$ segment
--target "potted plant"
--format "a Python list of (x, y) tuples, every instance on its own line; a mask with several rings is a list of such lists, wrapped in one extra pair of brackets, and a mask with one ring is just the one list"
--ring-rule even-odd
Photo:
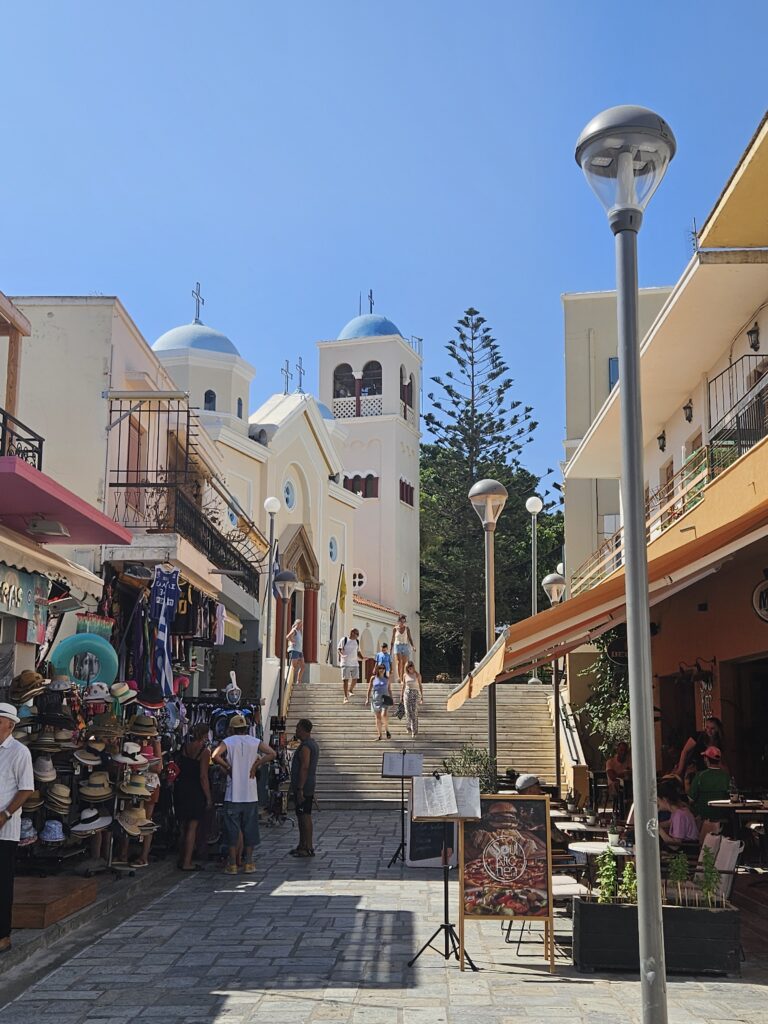
[[(670, 859), (663, 891), (663, 919), (666, 968), (669, 973), (703, 973), (740, 974), (740, 927), (739, 911), (720, 896), (720, 877), (711, 850), (704, 848), (700, 865), (691, 881), (687, 857), (681, 852)], [(620, 876), (617, 867), (617, 858), (609, 847), (597, 860), (596, 890), (591, 896), (574, 899), (573, 928), (573, 955), (575, 967), (582, 971), (606, 970), (639, 971), (639, 953), (637, 907), (637, 885), (634, 864), (628, 859)]]
[(577, 804), (575, 796), (573, 792), (569, 789), (566, 796), (566, 808), (569, 813), (574, 813), (577, 809)]
[(620, 844), (620, 831), (617, 819), (613, 817), (608, 827), (608, 842), (610, 847), (618, 847)]
[(597, 821), (597, 816), (596, 812), (592, 807), (588, 805), (584, 810), (587, 825), (595, 825)]

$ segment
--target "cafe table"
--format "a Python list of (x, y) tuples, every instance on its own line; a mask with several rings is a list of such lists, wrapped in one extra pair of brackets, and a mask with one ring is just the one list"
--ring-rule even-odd
[(550, 818), (555, 820), (568, 819), (570, 816), (568, 812), (566, 811), (554, 808), (551, 808), (549, 812)]
[(612, 846), (606, 841), (590, 840), (592, 841), (576, 841), (569, 843), (568, 850), (585, 855), (587, 860), (587, 875), (590, 888), (594, 885), (594, 858), (611, 849), (615, 856), (625, 858), (634, 858), (635, 853), (633, 848), (622, 846)]
[(768, 804), (760, 799), (732, 801), (728, 799), (708, 801), (708, 806), (714, 809), (727, 811), (731, 819), (734, 838), (738, 840), (742, 838), (740, 815), (761, 813), (768, 808)]
[(555, 823), (557, 828), (565, 832), (591, 834), (601, 834), (606, 835), (608, 830), (608, 826), (591, 825), (578, 821), (556, 821)]

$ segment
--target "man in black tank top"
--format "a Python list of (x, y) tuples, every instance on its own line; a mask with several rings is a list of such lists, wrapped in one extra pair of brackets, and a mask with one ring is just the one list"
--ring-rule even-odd
[(314, 856), (313, 837), (313, 825), (311, 815), (315, 792), (317, 766), (319, 755), (319, 749), (315, 740), (311, 737), (312, 723), (307, 719), (301, 719), (297, 724), (295, 736), (300, 742), (299, 748), (295, 751), (291, 765), (291, 786), (298, 820), (299, 834), (299, 844), (295, 850), (290, 851), (292, 856), (303, 857)]

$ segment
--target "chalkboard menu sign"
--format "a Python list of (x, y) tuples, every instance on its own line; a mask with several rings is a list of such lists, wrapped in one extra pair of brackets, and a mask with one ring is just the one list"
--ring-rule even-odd
[(493, 919), (539, 920), (545, 922), (545, 943), (548, 948), (551, 970), (554, 964), (551, 848), (549, 827), (549, 797), (497, 794), (481, 796), (481, 819), (462, 821), (460, 843), (460, 945), (463, 951), (463, 922), (466, 917)]

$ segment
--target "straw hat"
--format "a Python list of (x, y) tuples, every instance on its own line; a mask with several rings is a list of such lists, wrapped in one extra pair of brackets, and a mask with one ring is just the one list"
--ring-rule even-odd
[(151, 793), (144, 778), (140, 776), (132, 776), (118, 786), (119, 793), (134, 799), (146, 800), (150, 798)]
[(108, 773), (104, 771), (98, 771), (92, 773), (86, 782), (82, 783), (79, 787), (79, 792), (81, 796), (86, 798), (90, 802), (97, 802), (108, 799), (112, 796), (113, 791), (109, 778)]
[(124, 727), (119, 721), (115, 715), (110, 713), (103, 713), (95, 716), (91, 722), (90, 731), (94, 736), (114, 737), (118, 737), (123, 735), (125, 731)]
[(82, 764), (90, 766), (98, 766), (102, 764), (102, 759), (101, 752), (104, 748), (104, 743), (98, 744), (97, 741), (91, 741), (85, 747), (75, 750), (74, 754), (74, 758)]
[(158, 735), (156, 719), (152, 716), (141, 714), (137, 714), (130, 719), (127, 725), (127, 731), (132, 735), (152, 738)]
[(41, 792), (38, 790), (33, 790), (23, 805), (24, 811), (30, 811), (38, 809), (43, 805), (43, 798)]
[(30, 746), (34, 749), (46, 752), (58, 751), (60, 746), (55, 739), (54, 732), (49, 729), (44, 729), (30, 738)]
[(120, 753), (113, 756), (112, 760), (117, 764), (129, 766), (133, 768), (141, 768), (146, 767), (148, 763), (146, 758), (140, 752), (141, 749), (138, 743), (127, 741), (123, 745)]
[(30, 737), (28, 732), (25, 728), (15, 729), (13, 733), (13, 738), (24, 745), (28, 745), (30, 741)]
[(35, 779), (45, 782), (54, 782), (57, 776), (53, 764), (51, 757), (46, 755), (41, 755), (35, 759), (33, 766), (33, 772)]
[(66, 729), (58, 729), (54, 731), (54, 741), (62, 748), (74, 748), (76, 744), (73, 739), (73, 732)]
[(143, 808), (139, 807), (127, 807), (117, 816), (117, 820), (127, 834), (134, 836), (138, 836), (144, 834), (148, 834), (155, 831), (157, 827), (151, 820), (147, 818)]
[(118, 700), (121, 705), (136, 700), (136, 693), (124, 682), (115, 682), (110, 688), (110, 693), (113, 698)]
[(113, 820), (111, 816), (105, 815), (101, 815), (97, 809), (93, 808), (86, 808), (81, 813), (79, 821), (71, 827), (71, 832), (80, 836), (91, 835), (106, 828)]
[(25, 702), (43, 692), (44, 689), (47, 684), (47, 680), (37, 672), (30, 670), (24, 670), (12, 680), (10, 691), (10, 697), (12, 702), (19, 703)]

